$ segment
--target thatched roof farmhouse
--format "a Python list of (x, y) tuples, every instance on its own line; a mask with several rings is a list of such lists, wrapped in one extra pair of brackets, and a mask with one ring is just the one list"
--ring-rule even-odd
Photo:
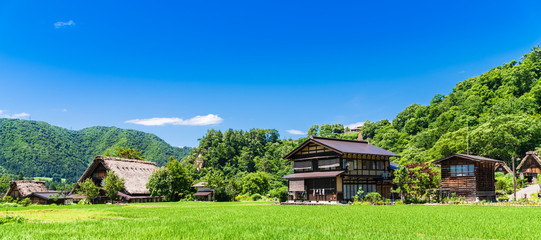
[(10, 186), (5, 195), (6, 196), (10, 196), (15, 199), (22, 199), (28, 197), (33, 193), (36, 192), (48, 192), (47, 187), (46, 189), (45, 181), (23, 180), (19, 180), (21, 181), (10, 181)]
[[(118, 193), (124, 202), (150, 202), (161, 201), (161, 197), (151, 197), (146, 185), (152, 172), (158, 168), (155, 162), (104, 156), (96, 156), (93, 161), (78, 181), (78, 183), (82, 182), (89, 178), (91, 178), (97, 186), (102, 186), (102, 180), (107, 176), (107, 171), (111, 170), (117, 175), (125, 180), (125, 189)], [(97, 203), (102, 203), (109, 200), (106, 196), (104, 191), (100, 191), (100, 195), (96, 200)]]
[(48, 204), (53, 203), (62, 204), (66, 198), (65, 196), (54, 197), (57, 195), (57, 191), (50, 191), (46, 188), (45, 181), (23, 180), (18, 181), (10, 181), (10, 186), (5, 195), (6, 196), (10, 196), (14, 199), (19, 199), (30, 198), (31, 202), (37, 204)]

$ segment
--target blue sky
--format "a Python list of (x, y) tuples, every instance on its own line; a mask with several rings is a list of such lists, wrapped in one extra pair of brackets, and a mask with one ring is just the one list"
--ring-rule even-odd
[(290, 134), (287, 130), (306, 131), (311, 125), (327, 123), (351, 123), (394, 118), (405, 107), (413, 103), (428, 104), (435, 94), (448, 94), (458, 82), (520, 57), (534, 46), (541, 44), (541, 15), (537, 11), (541, 5), (538, 1), (455, 1), (444, 3), (432, 1), (297, 1), (173, 1), (169, 2), (105, 1), (78, 2), (68, 1), (28, 1), (0, 0), (0, 116), (37, 120), (74, 130), (97, 125), (135, 129), (156, 134), (173, 146), (197, 146), (199, 138), (210, 128), (223, 129), (276, 128), (283, 138), (297, 138), (303, 135)]

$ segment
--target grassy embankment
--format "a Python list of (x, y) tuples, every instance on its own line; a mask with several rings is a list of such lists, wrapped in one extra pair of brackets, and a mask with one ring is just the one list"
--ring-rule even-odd
[[(541, 219), (541, 208), (517, 207), (436, 206), (283, 206), (261, 203), (220, 203), (186, 202), (175, 203), (131, 204), (127, 206), (113, 205), (69, 206), (35, 206), (24, 208), (16, 208), (9, 210), (9, 215), (23, 216), (29, 220), (25, 223), (0, 225), (0, 239), (175, 239), (182, 238), (205, 239), (380, 239), (538, 239), (541, 235), (541, 230), (537, 226)], [(0, 215), (6, 215), (4, 210)]]

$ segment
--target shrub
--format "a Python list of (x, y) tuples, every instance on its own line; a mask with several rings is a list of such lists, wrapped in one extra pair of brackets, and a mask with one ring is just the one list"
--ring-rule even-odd
[(90, 203), (87, 199), (83, 199), (76, 204), (81, 205), (91, 205), (91, 201)]
[(263, 198), (262, 197), (261, 195), (256, 193), (256, 194), (251, 195), (251, 199), (254, 201), (257, 201)]
[(232, 201), (233, 200), (235, 195), (233, 190), (228, 187), (220, 187), (216, 189), (215, 190), (215, 200), (219, 202), (230, 201)]
[(18, 216), (3, 216), (1, 217), (0, 218), (0, 226), (1, 224), (12, 223), (23, 223), (27, 220), (25, 218)]
[(373, 204), (379, 201), (382, 201), (382, 197), (379, 193), (375, 192), (370, 192), (372, 193), (369, 193), (364, 196), (364, 200), (369, 202)]
[(270, 196), (273, 198), (275, 197), (279, 199), (280, 202), (286, 202), (288, 199), (288, 187), (282, 187), (280, 188), (276, 188), (269, 191)]
[(253, 199), (250, 196), (246, 195), (239, 195), (235, 197), (235, 201), (250, 201)]
[(16, 203), (12, 202), (7, 202), (9, 203), (4, 203), (3, 202), (2, 207), (19, 207), (20, 205)]
[(6, 196), (0, 200), (4, 203), (11, 203), (15, 200), (10, 196)]
[(25, 198), (21, 200), (20, 199), (19, 204), (22, 205), (24, 207), (25, 207), (29, 206), (32, 202), (31, 202), (30, 198)]

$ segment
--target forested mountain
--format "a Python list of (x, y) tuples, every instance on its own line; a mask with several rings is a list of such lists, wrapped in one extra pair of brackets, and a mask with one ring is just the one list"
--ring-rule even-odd
[(156, 162), (163, 166), (171, 155), (180, 160), (188, 154), (190, 149), (173, 147), (155, 135), (134, 130), (122, 129), (114, 127), (92, 127), (74, 131), (51, 125), (44, 122), (10, 119), (0, 119), (0, 174), (17, 174), (21, 171), (27, 177), (37, 176), (66, 178), (72, 181), (80, 177), (95, 155), (103, 154), (108, 150), (112, 150), (116, 147), (127, 147), (141, 149), (148, 160)]
[(448, 96), (437, 94), (429, 105), (412, 104), (397, 115), (392, 121), (384, 120), (376, 122), (366, 122), (361, 129), (362, 135), (375, 145), (389, 150), (404, 156), (398, 161), (409, 162), (425, 162), (434, 160), (453, 153), (465, 153), (467, 149), (467, 136), (469, 132), (469, 143), (470, 153), (503, 160), (509, 162), (511, 156), (523, 156), (525, 152), (540, 148), (541, 144), (541, 50), (538, 46), (522, 58), (521, 62), (513, 61), (498, 67), (494, 68), (479, 76), (470, 78), (458, 84)]

